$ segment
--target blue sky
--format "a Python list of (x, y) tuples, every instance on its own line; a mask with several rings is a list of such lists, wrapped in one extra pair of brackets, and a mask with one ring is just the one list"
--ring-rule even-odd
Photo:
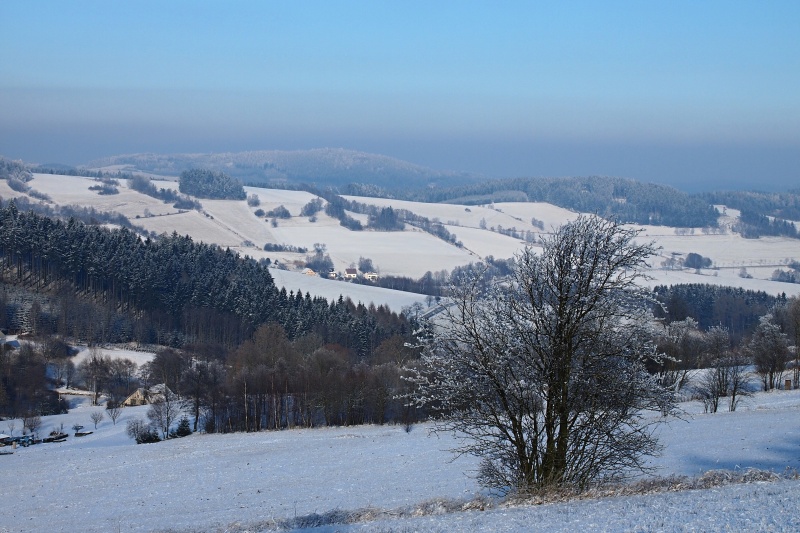
[(340, 147), (381, 153), (440, 169), (479, 172), (491, 176), (616, 175), (698, 189), (713, 187), (779, 189), (800, 184), (800, 2), (673, 1), (601, 2), (330, 2), (32, 1), (2, 0), (0, 8), (0, 155), (32, 161), (79, 164), (100, 156), (131, 152), (222, 151)]

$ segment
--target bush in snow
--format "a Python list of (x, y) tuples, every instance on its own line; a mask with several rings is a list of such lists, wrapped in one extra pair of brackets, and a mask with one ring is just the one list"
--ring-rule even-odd
[(161, 440), (156, 430), (152, 428), (141, 419), (134, 419), (128, 421), (126, 429), (127, 435), (135, 440), (137, 444), (157, 442)]

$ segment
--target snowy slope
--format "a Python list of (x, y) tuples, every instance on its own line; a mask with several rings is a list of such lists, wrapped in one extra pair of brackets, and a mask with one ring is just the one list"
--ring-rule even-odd
[[(316, 243), (324, 244), (338, 272), (358, 264), (360, 257), (371, 258), (381, 275), (397, 275), (418, 278), (429, 271), (438, 272), (476, 261), (491, 255), (497, 258), (510, 257), (525, 246), (525, 242), (501, 234), (498, 230), (514, 228), (520, 232), (545, 233), (576, 217), (577, 213), (548, 204), (511, 202), (479, 206), (423, 203), (364, 197), (348, 197), (364, 204), (403, 209), (442, 223), (465, 245), (459, 248), (410, 226), (401, 232), (349, 231), (321, 212), (315, 221), (298, 216), (302, 206), (315, 197), (307, 192), (246, 187), (247, 194), (259, 196), (261, 206), (251, 207), (244, 201), (202, 200), (203, 212), (181, 212), (158, 200), (131, 190), (121, 180), (118, 195), (100, 196), (88, 188), (98, 182), (91, 178), (35, 174), (29, 186), (50, 196), (55, 204), (81, 204), (103, 210), (120, 212), (147, 231), (188, 235), (196, 240), (220, 245), (257, 259), (266, 258), (298, 269), (304, 264), (305, 254), (263, 251), (264, 243), (281, 244), (312, 249)], [(721, 220), (727, 234), (716, 234), (659, 226), (644, 226), (641, 241), (654, 241), (661, 249), (651, 262), (652, 284), (707, 283), (762, 290), (771, 294), (800, 295), (800, 284), (775, 283), (769, 279), (776, 268), (785, 268), (789, 261), (800, 259), (800, 240), (781, 238), (744, 239), (728, 229), (738, 213), (730, 208)], [(711, 258), (714, 269), (692, 270), (665, 270), (661, 263), (672, 257), (682, 258), (693, 252)], [(276, 227), (254, 214), (257, 209), (268, 210), (284, 205), (293, 215), (291, 219), (278, 220)], [(383, 292), (361, 297), (365, 289), (343, 286), (338, 293), (359, 292), (354, 300), (388, 303)], [(327, 286), (314, 283), (306, 290), (314, 295), (327, 296)], [(8, 198), (20, 195), (0, 180), (0, 196)], [(177, 182), (157, 180), (156, 187), (177, 188)], [(739, 277), (743, 267), (752, 278)]]
[[(470, 499), (482, 491), (471, 476), (478, 461), (470, 457), (453, 458), (447, 450), (457, 442), (449, 435), (430, 436), (422, 425), (407, 434), (400, 426), (375, 426), (218, 435), (197, 435), (156, 444), (136, 445), (124, 433), (126, 420), (143, 416), (147, 407), (126, 408), (115, 426), (106, 418), (90, 436), (18, 449), (15, 454), (0, 457), (3, 483), (0, 487), (0, 531), (207, 531), (211, 530), (252, 531), (271, 520), (284, 520), (338, 509), (344, 511), (370, 507), (386, 510), (399, 509), (437, 499)], [(504, 508), (483, 512), (466, 512), (332, 528), (319, 531), (529, 531), (532, 524), (550, 531), (603, 530), (793, 530), (798, 522), (792, 507), (800, 494), (798, 480), (682, 493), (591, 500), (531, 507)], [(694, 475), (710, 469), (726, 468), (739, 471), (752, 467), (780, 472), (800, 468), (800, 391), (778, 391), (749, 398), (736, 413), (703, 414), (698, 403), (683, 404), (687, 414), (664, 425), (659, 432), (665, 453), (651, 463), (658, 475), (683, 474)], [(89, 414), (100, 408), (88, 406), (85, 398), (71, 398), (76, 407), (67, 415), (44, 417), (43, 434), (63, 423), (67, 429), (77, 422), (92, 430)], [(22, 422), (16, 421), (17, 435)]]

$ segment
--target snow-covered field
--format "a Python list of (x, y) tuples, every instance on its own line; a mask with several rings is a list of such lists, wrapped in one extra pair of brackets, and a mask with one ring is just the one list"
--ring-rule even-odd
[(330, 301), (337, 300), (340, 296), (349, 296), (354, 303), (361, 302), (365, 304), (385, 305), (394, 311), (399, 312), (405, 307), (418, 303), (426, 306), (424, 295), (364, 285), (354, 284), (317, 277), (310, 277), (301, 273), (275, 269), (271, 269), (270, 273), (274, 278), (276, 285), (286, 287), (287, 291), (293, 290), (297, 292), (299, 290), (323, 297)]
[[(480, 260), (490, 255), (506, 259), (524, 247), (526, 243), (491, 230), (515, 228), (519, 231), (546, 232), (576, 217), (577, 213), (548, 204), (511, 202), (479, 206), (423, 203), (363, 197), (347, 197), (356, 201), (381, 207), (391, 206), (441, 221), (465, 246), (459, 248), (409, 226), (403, 232), (349, 231), (321, 211), (315, 223), (299, 215), (301, 208), (315, 196), (306, 192), (246, 187), (246, 193), (260, 197), (261, 206), (251, 207), (244, 201), (202, 200), (204, 214), (194, 211), (180, 213), (169, 205), (129, 189), (124, 181), (119, 182), (119, 195), (101, 196), (87, 189), (98, 182), (91, 178), (36, 174), (29, 184), (35, 190), (47, 194), (58, 204), (78, 204), (121, 213), (148, 231), (189, 235), (198, 241), (218, 244), (257, 259), (268, 258), (293, 268), (303, 266), (305, 254), (263, 251), (264, 243), (291, 245), (312, 250), (315, 243), (324, 244), (338, 272), (357, 265), (360, 257), (370, 258), (381, 275), (397, 275), (418, 278), (428, 271), (437, 272)], [(728, 233), (719, 235), (662, 226), (645, 226), (641, 240), (655, 240), (661, 250), (651, 261), (652, 284), (707, 283), (740, 287), (776, 294), (799, 295), (800, 285), (774, 282), (770, 278), (774, 270), (785, 266), (789, 260), (800, 260), (800, 240), (780, 238), (745, 239), (729, 230), (738, 213), (729, 208), (721, 221)], [(314, 282), (304, 286), (303, 291), (326, 297), (332, 293), (349, 295), (356, 301), (390, 305), (393, 297), (373, 287), (359, 287), (343, 284), (334, 291), (326, 284)], [(661, 264), (670, 257), (684, 257), (693, 251), (713, 260), (714, 269), (666, 271)], [(291, 219), (279, 219), (276, 227), (253, 213), (260, 208), (268, 211), (284, 205), (293, 215)], [(0, 180), (0, 196), (8, 198), (20, 195)], [(153, 181), (157, 187), (178, 188), (175, 181)], [(742, 267), (752, 278), (740, 277)], [(534, 219), (543, 225), (544, 230), (534, 225)], [(286, 290), (297, 290), (297, 286), (288, 285)], [(366, 220), (363, 215), (352, 216)]]
[[(86, 346), (77, 346), (78, 352), (72, 359), (74, 364), (77, 366), (90, 356), (94, 350), (100, 355), (109, 357), (111, 359), (128, 359), (140, 366), (153, 360), (156, 354), (152, 352), (112, 347), (104, 347), (90, 348)], [(0, 430), (3, 428), (0, 425)]]
[[(127, 420), (144, 416), (147, 407), (125, 408), (115, 426), (106, 418), (91, 435), (17, 449), (13, 455), (0, 456), (0, 531), (259, 531), (274, 522), (337, 510), (343, 513), (365, 508), (388, 511), (416, 508), (427, 502), (430, 508), (444, 507), (433, 500), (469, 500), (482, 493), (472, 475), (478, 461), (470, 457), (454, 458), (447, 450), (456, 442), (451, 435), (430, 436), (422, 424), (408, 434), (399, 426), (370, 426), (219, 435), (198, 434), (155, 444), (137, 445), (124, 434)], [(795, 531), (800, 525), (796, 504), (800, 495), (800, 480), (788, 480), (690, 491), (584, 500), (533, 506), (500, 506), (484, 511), (467, 511), (321, 527), (314, 531), (530, 531), (533, 526), (541, 531)], [(741, 472), (753, 467), (778, 473), (800, 468), (800, 391), (776, 391), (747, 398), (736, 413), (703, 414), (698, 402), (684, 403), (685, 415), (672, 419), (659, 430), (664, 453), (651, 462), (657, 475), (697, 475), (714, 468)], [(93, 431), (90, 414), (101, 408), (89, 406), (86, 398), (73, 397), (70, 414), (44, 418), (41, 434), (78, 423)], [(8, 432), (6, 421), (0, 423), (0, 431)], [(17, 419), (15, 434), (19, 434), (22, 422)]]

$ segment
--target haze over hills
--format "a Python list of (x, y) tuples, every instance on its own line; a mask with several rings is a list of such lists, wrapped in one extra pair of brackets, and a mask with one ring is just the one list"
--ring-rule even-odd
[(353, 183), (366, 183), (390, 190), (415, 189), (434, 186), (441, 187), (470, 184), (487, 179), (481, 175), (436, 170), (387, 156), (339, 148), (322, 148), (318, 149), (292, 151), (272, 150), (216, 153), (186, 153), (164, 154), (147, 153), (116, 155), (94, 160), (88, 163), (85, 168), (96, 170), (108, 170), (137, 171), (164, 176), (175, 176), (190, 168), (202, 168), (224, 172), (248, 184), (308, 183), (335, 187)]

